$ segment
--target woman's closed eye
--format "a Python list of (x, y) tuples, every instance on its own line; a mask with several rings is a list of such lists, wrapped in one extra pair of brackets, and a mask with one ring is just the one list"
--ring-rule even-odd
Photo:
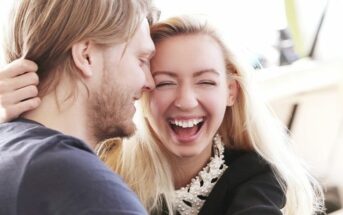
[(161, 82), (156, 82), (156, 88), (160, 88), (165, 87), (172, 86), (176, 85), (176, 83), (171, 81), (159, 81)]
[(218, 84), (214, 81), (210, 80), (204, 80), (200, 81), (196, 84), (200, 85), (204, 85), (207, 86), (207, 85), (211, 86), (215, 86)]

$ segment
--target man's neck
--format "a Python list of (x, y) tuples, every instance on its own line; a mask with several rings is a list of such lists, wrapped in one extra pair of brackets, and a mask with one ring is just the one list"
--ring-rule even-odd
[(72, 136), (78, 138), (82, 140), (88, 145), (93, 149), (96, 143), (96, 139), (89, 134), (92, 134), (90, 128), (86, 126), (90, 123), (87, 122), (87, 113), (86, 111), (87, 105), (81, 95), (77, 99), (64, 101), (63, 92), (65, 91), (60, 91), (59, 95), (52, 92), (44, 96), (40, 105), (38, 108), (23, 114), (23, 117), (32, 120), (36, 121), (42, 124), (47, 127), (58, 131), (64, 134)]

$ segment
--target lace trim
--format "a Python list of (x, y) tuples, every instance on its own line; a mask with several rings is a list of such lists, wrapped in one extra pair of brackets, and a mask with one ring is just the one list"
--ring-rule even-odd
[(213, 146), (214, 156), (211, 158), (209, 163), (200, 171), (196, 177), (191, 180), (191, 183), (177, 190), (176, 191), (176, 197), (175, 206), (177, 211), (182, 215), (189, 215), (198, 214), (200, 210), (217, 181), (228, 167), (225, 163), (224, 156), (224, 147), (220, 136), (217, 134), (213, 140)]

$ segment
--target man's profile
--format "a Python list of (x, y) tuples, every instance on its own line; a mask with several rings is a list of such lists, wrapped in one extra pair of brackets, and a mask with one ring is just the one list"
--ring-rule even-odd
[(132, 119), (134, 112), (134, 101), (138, 99), (143, 91), (154, 87), (148, 66), (144, 62), (149, 61), (155, 49), (150, 37), (148, 22), (146, 18), (151, 9), (149, 1), (139, 0), (47, 0), (20, 0), (16, 10), (5, 54), (9, 63), (23, 58), (36, 62), (38, 66), (39, 83), (38, 87), (41, 104), (37, 109), (27, 112), (17, 119), (0, 125), (0, 204), (0, 214), (146, 214), (145, 210), (131, 190), (99, 160), (92, 150), (96, 143), (110, 137), (121, 137), (131, 135), (135, 129)]

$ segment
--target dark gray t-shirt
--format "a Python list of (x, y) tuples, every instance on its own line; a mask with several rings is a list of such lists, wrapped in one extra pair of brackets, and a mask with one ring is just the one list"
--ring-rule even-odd
[(120, 177), (112, 172), (104, 165), (87, 145), (80, 140), (45, 127), (38, 123), (24, 119), (19, 119), (11, 122), (0, 124), (0, 215), (7, 215), (21, 214), (30, 215), (89, 215), (128, 214), (132, 215), (147, 214), (145, 210), (134, 193), (126, 186)]

